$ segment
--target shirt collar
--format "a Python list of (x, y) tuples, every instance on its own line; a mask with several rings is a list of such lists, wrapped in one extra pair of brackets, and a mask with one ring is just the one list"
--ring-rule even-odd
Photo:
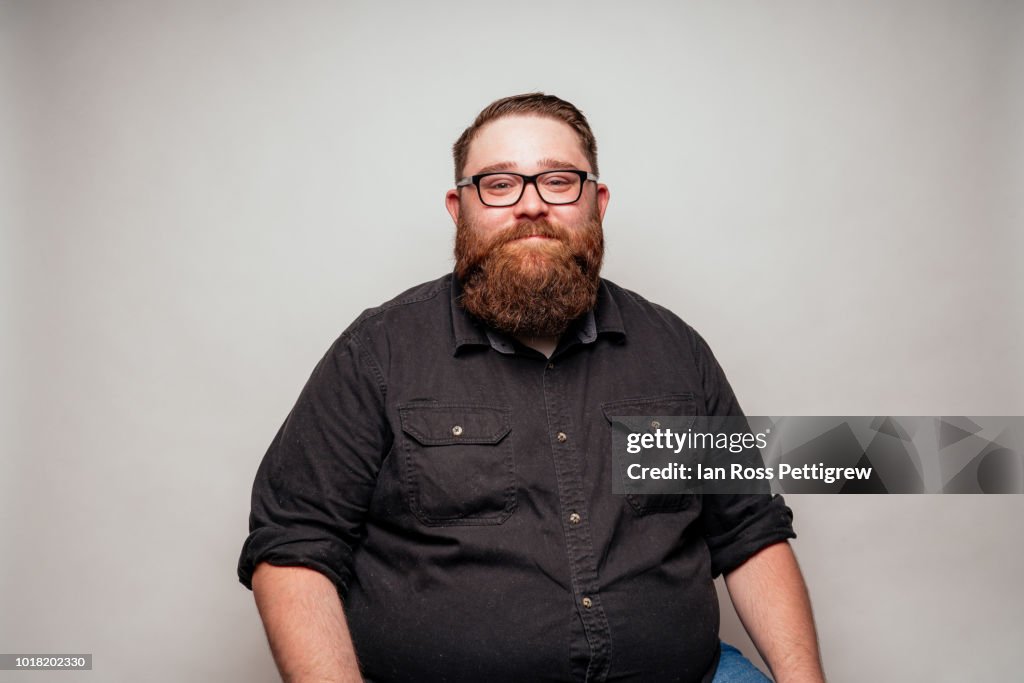
[[(510, 354), (514, 352), (513, 339), (502, 333), (488, 328), (476, 320), (459, 305), (458, 300), (461, 295), (462, 288), (458, 278), (451, 275), (451, 297), (450, 301), (454, 341), (453, 355), (457, 355), (464, 347), (475, 346), (488, 346), (501, 353)], [(596, 306), (585, 315), (572, 329), (570, 333), (574, 334), (579, 343), (587, 344), (592, 343), (600, 336), (607, 335), (622, 338), (625, 333), (618, 305), (613, 299), (607, 283), (602, 278), (600, 282)]]

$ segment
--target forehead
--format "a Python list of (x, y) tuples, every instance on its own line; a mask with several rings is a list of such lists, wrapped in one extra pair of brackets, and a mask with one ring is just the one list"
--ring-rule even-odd
[(546, 117), (517, 115), (504, 117), (490, 122), (479, 129), (470, 144), (464, 168), (465, 175), (472, 175), (499, 165), (503, 166), (502, 170), (517, 170), (521, 172), (535, 172), (556, 165), (552, 161), (564, 162), (580, 170), (591, 170), (580, 141), (574, 129), (562, 121)]

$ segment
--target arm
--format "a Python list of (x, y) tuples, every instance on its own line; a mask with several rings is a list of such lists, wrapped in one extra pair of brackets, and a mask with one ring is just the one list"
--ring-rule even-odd
[(238, 564), (239, 581), (252, 590), (278, 667), (285, 682), (348, 683), (361, 680), (338, 590), (344, 589), (352, 578), (353, 553), (363, 533), (369, 503), (375, 489), (381, 460), (390, 447), (391, 435), (383, 405), (383, 389), (374, 360), (365, 354), (349, 332), (338, 339), (317, 365), (291, 412), (277, 433), (261, 463), (253, 485), (249, 530)]
[(362, 678), (336, 587), (324, 575), (304, 567), (279, 567), (263, 562), (258, 565), (253, 575), (252, 585), (258, 609), (264, 625), (275, 661), (285, 683), (361, 683)]
[(824, 680), (808, 593), (795, 557), (787, 541), (765, 547), (725, 576), (725, 581), (737, 613), (749, 635), (779, 683), (801, 682), (818, 683)]

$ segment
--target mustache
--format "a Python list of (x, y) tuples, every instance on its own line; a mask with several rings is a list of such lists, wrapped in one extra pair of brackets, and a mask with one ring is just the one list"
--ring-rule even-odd
[(498, 233), (489, 245), (489, 249), (494, 249), (516, 240), (524, 238), (537, 236), (567, 242), (569, 237), (564, 229), (557, 227), (546, 220), (541, 219), (534, 221), (519, 221), (512, 226)]

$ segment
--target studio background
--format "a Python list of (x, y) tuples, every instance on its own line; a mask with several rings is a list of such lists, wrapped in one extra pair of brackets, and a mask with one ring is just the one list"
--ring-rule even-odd
[[(450, 269), (453, 228), (442, 201), (453, 180), (449, 146), (482, 106), (504, 95), (543, 89), (583, 108), (597, 134), (602, 175), (613, 197), (606, 217), (607, 277), (673, 309), (706, 336), (750, 415), (1024, 415), (1024, 287), (1018, 265), (1024, 241), (1024, 3), (995, 1), (619, 3), (140, 2), (15, 0), (0, 3), (0, 387), (0, 653), (94, 653), (90, 673), (0, 673), (0, 681), (277, 681), (251, 594), (237, 583), (234, 567), (246, 532), (250, 487), (259, 461), (321, 354), (360, 311)], [(830, 682), (1008, 680), (1017, 678), (1024, 634), (1023, 496), (794, 496), (798, 553), (811, 593)], [(723, 636), (754, 654), (725, 600)]]

